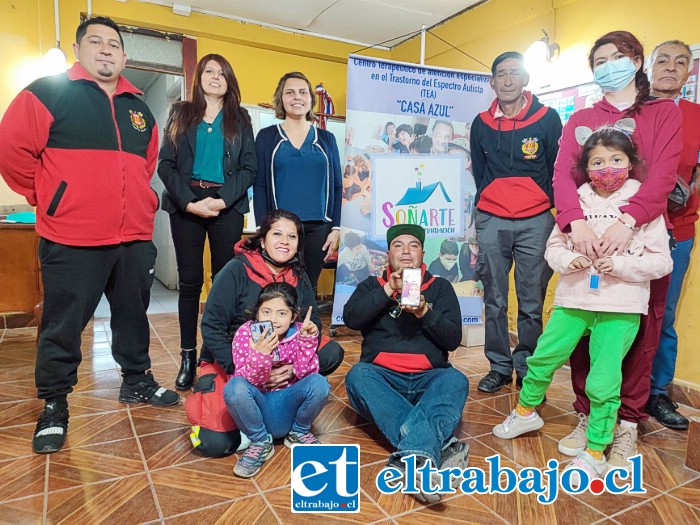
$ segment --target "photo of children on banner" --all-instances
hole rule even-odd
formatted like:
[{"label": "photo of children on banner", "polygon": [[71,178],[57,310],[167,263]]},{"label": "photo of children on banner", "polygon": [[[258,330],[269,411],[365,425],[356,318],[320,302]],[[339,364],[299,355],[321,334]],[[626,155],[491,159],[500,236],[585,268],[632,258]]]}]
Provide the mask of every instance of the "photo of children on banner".
[{"label": "photo of children on banner", "polygon": [[344,201],[349,201],[362,191],[358,183],[356,168],[350,164],[346,164],[343,173],[343,191],[342,196]]},{"label": "photo of children on banner", "polygon": [[459,271],[457,265],[457,261],[459,253],[459,248],[456,242],[452,240],[446,239],[441,242],[439,256],[429,264],[428,271],[432,274],[441,277],[452,283],[460,282]]},{"label": "photo of children on banner", "polygon": [[349,231],[341,237],[344,248],[339,252],[336,273],[336,281],[344,283],[359,283],[371,275],[376,275],[370,253],[359,234],[353,231]]},{"label": "photo of children on banner", "polygon": [[432,138],[425,135],[422,135],[417,137],[411,144],[409,149],[411,154],[431,154],[433,147],[433,142]]},{"label": "photo of children on banner", "polygon": [[451,122],[444,120],[438,120],[434,122],[432,129],[431,136],[433,144],[431,154],[448,154],[448,146],[454,136],[454,128]]},{"label": "photo of children on banner", "polygon": [[343,188],[342,199],[347,202],[357,198],[364,200],[368,200],[371,198],[370,193],[370,171],[371,171],[369,158],[367,154],[356,154],[346,156],[346,162],[343,173]]},{"label": "photo of children on banner", "polygon": [[[672,269],[668,235],[663,215],[651,222],[634,229],[628,247],[614,255],[591,258],[575,251],[571,235],[563,233],[557,225],[548,239],[545,258],[553,270],[560,274],[554,300],[554,310],[532,356],[527,358],[528,373],[524,378],[518,404],[505,421],[493,428],[493,434],[502,439],[511,439],[542,427],[544,422],[535,409],[542,402],[555,373],[572,354],[582,336],[589,335],[590,371],[586,380],[586,392],[590,399],[590,414],[586,431],[586,444],[580,448],[568,448],[559,443],[559,451],[563,454],[576,457],[566,469],[572,469],[572,486],[578,486],[581,478],[576,469],[586,472],[590,479],[603,477],[611,467],[606,461],[605,450],[612,443],[619,409],[623,359],[631,347],[640,326],[640,318],[648,312],[650,281],[667,275]],[[620,211],[639,190],[641,183],[628,177],[631,170],[638,169],[640,158],[630,136],[635,127],[634,119],[626,118],[611,126],[600,127],[594,132],[588,127],[580,126],[575,129],[576,141],[583,146],[576,169],[589,179],[578,190],[580,204],[589,227],[600,237],[611,224],[622,220]]]},{"label": "photo of children on banner", "polygon": [[384,131],[381,135],[381,140],[387,144],[387,145],[392,146],[396,140],[396,126],[393,122],[389,121],[384,125]]},{"label": "photo of children on banner", "polygon": [[[255,318],[240,326],[233,339],[232,350],[235,371],[224,390],[224,399],[238,429],[250,439],[251,443],[234,468],[234,475],[246,478],[254,476],[274,453],[273,439],[284,438],[284,445],[290,448],[298,444],[319,444],[318,440],[311,432],[311,425],[324,406],[330,392],[330,384],[319,372],[319,360],[316,352],[318,345],[318,327],[311,321],[312,307],[308,309],[302,323],[297,321],[300,315],[296,290],[289,283],[274,282],[264,287],[255,306]],[[273,370],[286,365],[293,365],[292,379],[286,384],[273,390],[266,389],[265,385]],[[267,328],[252,330],[262,322],[267,322]]]},{"label": "photo of children on banner", "polygon": [[409,154],[411,144],[415,138],[415,133],[412,125],[406,124],[401,124],[396,129],[397,141],[392,146],[394,151],[403,154]]},{"label": "photo of children on banner", "polygon": [[459,136],[460,137],[455,136],[450,143],[447,144],[447,154],[458,154],[463,156],[464,158],[465,173],[471,176],[471,167],[472,163],[471,156],[469,149],[469,145],[468,138]]}]

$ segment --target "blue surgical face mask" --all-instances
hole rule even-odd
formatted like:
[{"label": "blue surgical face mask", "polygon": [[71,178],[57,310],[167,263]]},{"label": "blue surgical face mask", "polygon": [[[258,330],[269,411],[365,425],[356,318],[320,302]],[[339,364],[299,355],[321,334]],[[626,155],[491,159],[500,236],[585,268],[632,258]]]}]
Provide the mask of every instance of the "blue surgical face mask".
[{"label": "blue surgical face mask", "polygon": [[594,82],[599,85],[603,92],[614,92],[619,91],[626,87],[634,78],[637,72],[637,68],[631,58],[625,56],[616,60],[610,60],[598,66],[594,70]]}]

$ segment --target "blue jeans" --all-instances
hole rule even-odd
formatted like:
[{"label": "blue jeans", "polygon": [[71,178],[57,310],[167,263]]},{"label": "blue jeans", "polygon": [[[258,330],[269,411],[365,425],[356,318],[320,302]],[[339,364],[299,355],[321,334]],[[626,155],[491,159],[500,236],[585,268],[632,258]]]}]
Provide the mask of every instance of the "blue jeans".
[{"label": "blue jeans", "polygon": [[270,392],[262,392],[242,377],[231,377],[224,390],[224,399],[228,409],[239,430],[248,436],[253,443],[265,440],[270,433],[274,439],[283,437],[291,431],[303,434],[308,433],[314,420],[322,409],[330,393],[330,386],[327,380],[319,374],[312,374],[284,389]]},{"label": "blue jeans", "polygon": [[434,465],[438,466],[442,448],[450,442],[454,431],[461,418],[469,387],[468,378],[453,367],[434,369],[417,373],[399,373],[371,363],[359,363],[351,368],[346,377],[346,388],[350,403],[362,417],[375,423],[396,450],[394,457],[418,454],[432,459]]},{"label": "blue jeans", "polygon": [[694,243],[694,239],[677,242],[676,247],[671,253],[673,261],[673,268],[670,285],[667,296],[659,343],[653,362],[650,395],[668,394],[667,389],[674,377],[678,345],[678,337],[674,326],[675,322],[677,305],[679,301],[682,290],[684,278],[690,262],[690,256]]}]

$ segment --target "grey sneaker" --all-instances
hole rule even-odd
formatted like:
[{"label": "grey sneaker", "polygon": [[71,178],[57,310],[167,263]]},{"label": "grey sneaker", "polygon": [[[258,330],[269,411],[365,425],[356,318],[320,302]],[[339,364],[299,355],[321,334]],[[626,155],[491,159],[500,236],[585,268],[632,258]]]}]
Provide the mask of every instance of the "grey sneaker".
[{"label": "grey sneaker", "polygon": [[544,421],[535,410],[530,416],[521,416],[514,409],[504,422],[493,427],[492,432],[495,436],[504,439],[511,439],[526,433],[538,430],[544,425]]},{"label": "grey sneaker", "polygon": [[268,434],[266,440],[258,442],[252,442],[246,450],[235,466],[233,471],[235,476],[246,478],[252,477],[259,472],[264,462],[273,456],[274,452],[272,437]]},{"label": "grey sneaker", "polygon": [[585,450],[580,452],[574,460],[562,471],[562,475],[566,472],[572,470],[570,481],[573,489],[578,489],[581,483],[580,474],[575,469],[580,469],[587,473],[590,481],[596,478],[603,478],[608,470],[608,465],[604,455],[601,460],[597,460],[587,452]]},{"label": "grey sneaker", "polygon": [[[468,467],[469,459],[469,445],[458,441],[454,441],[441,451],[440,470],[456,468],[462,471]],[[457,489],[461,483],[463,477],[459,476],[451,476],[450,481],[450,485],[453,489]]]},{"label": "grey sneaker", "polygon": [[585,450],[587,443],[586,433],[588,422],[588,415],[578,412],[579,422],[574,430],[568,435],[561,439],[558,443],[558,449],[560,453],[569,456],[577,457],[579,453]]},{"label": "grey sneaker", "polygon": [[289,432],[285,438],[284,445],[291,449],[296,445],[305,445],[312,444],[310,445],[320,444],[321,442],[310,432],[302,434],[295,432]]},{"label": "grey sneaker", "polygon": [[608,463],[611,468],[626,468],[628,471],[632,468],[628,458],[638,453],[636,441],[637,441],[638,432],[636,428],[626,427],[619,423],[615,431],[614,440],[609,455]]},{"label": "grey sneaker", "polygon": [[[422,490],[422,473],[418,470],[423,467],[428,460],[429,459],[423,456],[416,455],[415,485],[418,490],[417,494],[410,494],[422,503],[427,504],[437,503],[441,499],[442,495],[438,493],[429,494]],[[406,467],[401,458],[392,456],[387,465],[396,468],[403,473],[404,481],[405,484]],[[430,481],[432,488],[439,488],[440,484],[440,477],[435,470]]]}]

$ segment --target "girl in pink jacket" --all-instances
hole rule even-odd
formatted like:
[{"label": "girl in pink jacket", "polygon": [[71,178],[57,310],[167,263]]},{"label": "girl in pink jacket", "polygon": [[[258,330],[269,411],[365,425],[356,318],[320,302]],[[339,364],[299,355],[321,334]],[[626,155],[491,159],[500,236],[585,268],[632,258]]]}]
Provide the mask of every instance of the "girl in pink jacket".
[{"label": "girl in pink jacket", "polygon": [[[622,379],[622,360],[631,347],[639,328],[641,315],[647,315],[650,281],[671,273],[672,262],[664,219],[660,216],[632,232],[631,240],[625,249],[608,256],[587,256],[576,250],[570,234],[566,234],[556,225],[548,241],[545,257],[552,269],[560,274],[554,301],[555,308],[532,356],[527,359],[528,373],[524,379],[518,405],[504,422],[494,427],[493,432],[498,438],[509,439],[542,427],[544,423],[535,409],[543,400],[554,374],[568,359],[582,336],[590,335],[589,352],[592,366],[586,381],[586,390],[591,402],[585,447],[567,468],[584,470],[590,479],[603,477],[609,468],[603,452],[613,439],[620,399]],[[601,128],[594,132],[584,127],[577,128],[576,135],[583,147],[577,167],[580,172],[587,173],[589,182],[578,188],[579,201],[587,226],[598,235],[602,235],[612,224],[622,221],[622,208],[628,205],[640,188],[640,182],[628,178],[630,171],[639,167],[639,159],[634,142],[621,130],[630,131],[634,126],[633,119],[626,119],[614,125]],[[572,484],[576,487],[580,482],[580,474],[573,469]]]},{"label": "girl in pink jacket", "polygon": [[[285,437],[284,444],[290,448],[298,444],[319,444],[318,440],[310,431],[312,423],[323,407],[330,392],[329,382],[319,374],[319,362],[316,352],[318,344],[318,328],[311,320],[310,307],[302,324],[294,321],[298,318],[297,294],[294,287],[285,282],[276,282],[268,285],[262,290],[255,309],[257,323],[247,322],[238,329],[233,339],[233,359],[235,371],[224,389],[224,400],[238,428],[251,440],[251,444],[234,468],[234,475],[248,478],[254,476],[274,452],[272,439]],[[289,383],[269,391],[265,386],[272,370],[278,366],[293,365],[293,376]]]}]

